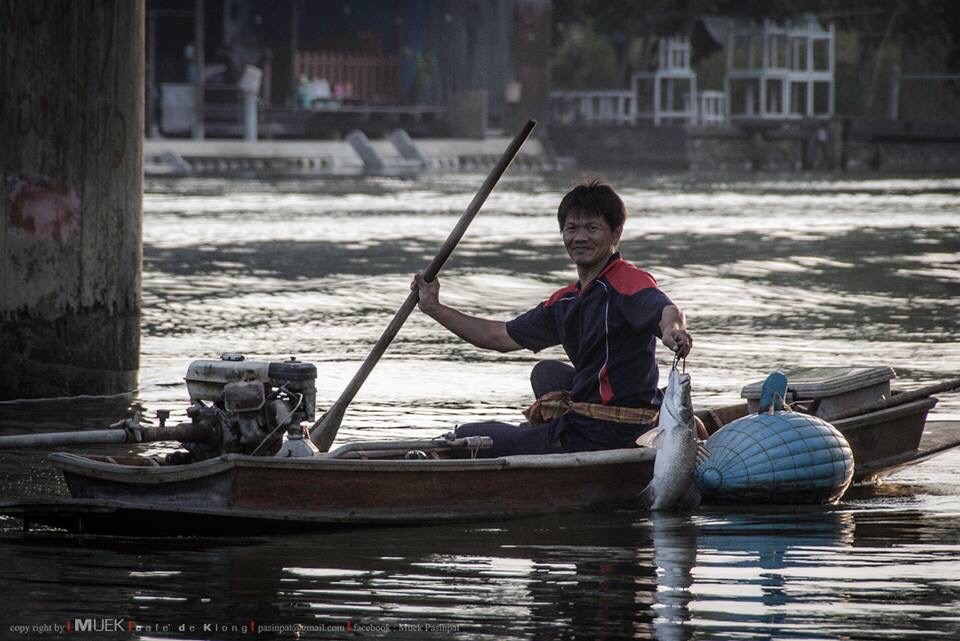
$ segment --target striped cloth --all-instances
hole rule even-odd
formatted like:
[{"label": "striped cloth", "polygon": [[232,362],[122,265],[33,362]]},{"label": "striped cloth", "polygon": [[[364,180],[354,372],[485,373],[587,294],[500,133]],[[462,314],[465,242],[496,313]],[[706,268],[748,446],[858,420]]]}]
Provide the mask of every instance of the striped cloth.
[{"label": "striped cloth", "polygon": [[635,408],[631,407],[619,407],[593,403],[572,401],[569,391],[558,391],[543,395],[523,412],[530,424],[535,425],[547,422],[571,411],[586,416],[600,420],[622,423],[640,424],[657,422],[660,408],[652,407]]}]

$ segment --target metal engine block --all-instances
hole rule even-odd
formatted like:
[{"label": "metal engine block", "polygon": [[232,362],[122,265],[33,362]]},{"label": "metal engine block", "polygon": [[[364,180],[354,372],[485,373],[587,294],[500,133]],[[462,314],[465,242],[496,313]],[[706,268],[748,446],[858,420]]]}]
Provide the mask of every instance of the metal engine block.
[{"label": "metal engine block", "polygon": [[313,364],[292,359],[279,362],[246,361],[243,355],[225,354],[218,360],[196,360],[189,365],[185,378],[191,404],[186,413],[193,423],[204,428],[211,436],[200,442],[184,442],[183,446],[190,453],[192,460],[202,460],[228,453],[258,454],[273,455],[280,447],[284,432],[291,427],[315,420],[316,384],[317,369]]}]

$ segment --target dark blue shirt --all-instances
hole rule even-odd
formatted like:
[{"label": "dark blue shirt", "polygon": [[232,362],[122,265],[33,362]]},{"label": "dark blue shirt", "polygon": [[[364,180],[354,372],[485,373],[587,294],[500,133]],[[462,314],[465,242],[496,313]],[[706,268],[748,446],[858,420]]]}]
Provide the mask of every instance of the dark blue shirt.
[{"label": "dark blue shirt", "polygon": [[[659,323],[664,308],[673,303],[657,286],[653,276],[622,259],[618,253],[613,255],[600,275],[584,289],[579,282],[558,290],[548,300],[505,324],[507,332],[518,344],[535,352],[551,346],[562,345],[576,372],[571,393],[573,400],[623,407],[640,407],[660,404],[663,396],[658,388],[658,369],[655,359],[656,340],[661,334]],[[604,447],[626,446],[631,437],[647,428],[636,429],[571,413],[560,418],[557,427],[557,434],[572,426],[585,437]]]}]

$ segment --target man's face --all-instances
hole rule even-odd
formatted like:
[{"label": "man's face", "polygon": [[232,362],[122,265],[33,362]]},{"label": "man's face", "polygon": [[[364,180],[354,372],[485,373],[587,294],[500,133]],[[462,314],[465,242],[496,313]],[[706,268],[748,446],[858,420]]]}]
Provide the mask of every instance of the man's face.
[{"label": "man's face", "polygon": [[581,213],[569,213],[565,221],[562,231],[563,242],[570,257],[577,266],[583,268],[591,268],[601,263],[605,263],[610,256],[614,252],[622,231],[622,227],[612,230],[602,216],[593,216]]}]

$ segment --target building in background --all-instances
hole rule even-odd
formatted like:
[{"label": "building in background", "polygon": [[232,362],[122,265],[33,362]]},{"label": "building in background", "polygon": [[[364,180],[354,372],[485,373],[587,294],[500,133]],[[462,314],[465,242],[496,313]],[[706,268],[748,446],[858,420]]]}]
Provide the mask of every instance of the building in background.
[{"label": "building in background", "polygon": [[[413,133],[482,137],[489,126],[510,129],[528,117],[543,117],[548,97],[552,3],[548,0],[375,0],[147,0],[148,134],[239,137],[242,133],[242,93],[238,85],[249,66],[259,70],[259,135],[269,137],[331,137],[358,126],[373,136],[400,125]],[[199,127],[194,114],[199,103],[204,114]],[[202,15],[202,29],[198,29],[197,15]]]},{"label": "building in background", "polygon": [[836,53],[834,24],[822,24],[815,16],[807,14],[782,24],[767,19],[762,24],[728,21],[725,25],[725,47],[726,57],[725,98],[730,118],[792,119],[803,118],[829,118],[834,114]]},{"label": "building in background", "polygon": [[835,99],[835,34],[833,26],[807,14],[779,23],[772,20],[750,21],[706,16],[697,22],[713,47],[723,47],[725,66],[722,90],[698,90],[698,77],[691,64],[693,56],[690,37],[683,34],[650,37],[657,47],[651,70],[632,73],[629,89],[615,88],[552,92],[552,116],[566,122],[622,124],[651,123],[656,126],[680,124],[699,125],[726,125],[745,120],[796,120],[804,118],[827,119],[833,116]]}]

